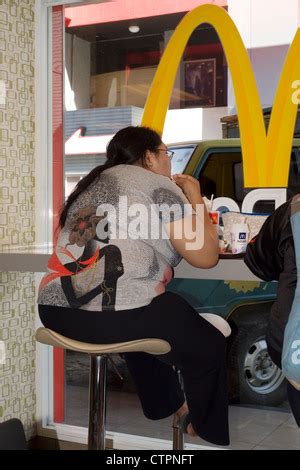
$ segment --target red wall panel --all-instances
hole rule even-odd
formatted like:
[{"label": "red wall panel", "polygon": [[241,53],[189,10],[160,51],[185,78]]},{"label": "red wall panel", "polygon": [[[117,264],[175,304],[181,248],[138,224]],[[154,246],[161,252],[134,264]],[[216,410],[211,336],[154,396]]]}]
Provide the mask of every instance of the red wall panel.
[{"label": "red wall panel", "polygon": [[80,6],[81,7],[66,8],[66,21],[68,27],[76,27],[86,25],[97,24],[141,18],[146,18],[156,16],[165,15],[189,11],[202,4],[211,3],[218,6],[227,7],[227,0],[165,0],[160,1],[146,0],[115,0],[113,1],[100,4]]},{"label": "red wall panel", "polygon": [[[56,245],[59,215],[63,201],[63,158],[64,154],[63,143],[63,69],[63,45],[64,23],[64,7],[58,6],[52,8],[52,94],[53,98],[52,103],[52,123],[53,133],[52,137],[53,155],[53,244]],[[64,349],[54,348],[54,354],[53,358],[54,368],[54,422],[64,422]]]}]

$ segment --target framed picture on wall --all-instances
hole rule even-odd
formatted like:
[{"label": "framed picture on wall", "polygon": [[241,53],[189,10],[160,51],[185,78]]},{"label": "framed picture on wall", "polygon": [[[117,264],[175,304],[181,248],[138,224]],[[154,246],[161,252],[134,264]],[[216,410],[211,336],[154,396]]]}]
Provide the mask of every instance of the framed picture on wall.
[{"label": "framed picture on wall", "polygon": [[215,57],[210,59],[192,60],[184,62],[184,107],[212,107],[216,105],[216,61]]}]

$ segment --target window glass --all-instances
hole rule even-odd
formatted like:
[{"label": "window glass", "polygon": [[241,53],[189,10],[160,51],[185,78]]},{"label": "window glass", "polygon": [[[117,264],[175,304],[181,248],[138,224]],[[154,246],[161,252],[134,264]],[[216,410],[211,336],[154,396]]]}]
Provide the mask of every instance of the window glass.
[{"label": "window glass", "polygon": [[[65,8],[65,56],[64,110],[65,176],[65,200],[81,178],[95,167],[104,163],[106,158],[106,146],[114,134],[123,127],[140,124],[148,93],[160,60],[174,30],[188,10],[186,0],[175,2],[177,7],[164,0],[153,9],[150,1],[145,4],[142,18],[140,12],[140,1],[115,0],[123,7],[115,14],[110,16],[111,2],[104,2],[99,4]],[[219,37],[210,25],[204,24],[195,29],[188,42],[177,72],[170,101],[169,108],[177,113],[190,108],[200,107],[207,108],[227,105],[227,65]],[[160,421],[160,425],[145,419],[131,378],[123,359],[118,355],[113,358],[116,364],[109,363],[108,378],[108,397],[107,430],[171,439],[171,418]],[[89,360],[86,355],[68,351],[65,355],[65,423],[87,427],[88,413],[88,386]],[[188,144],[184,146],[176,145],[171,147],[175,152],[172,162],[172,173],[183,173],[196,146]],[[179,142],[176,121],[168,142]],[[190,115],[186,115],[185,122],[189,123]]]},{"label": "window glass", "polygon": [[234,199],[236,198],[236,183],[234,171],[234,166],[236,163],[240,164],[241,160],[241,153],[229,151],[230,152],[213,152],[209,154],[200,175],[199,180],[202,194],[209,198],[214,194],[214,198],[221,197],[228,197]]}]

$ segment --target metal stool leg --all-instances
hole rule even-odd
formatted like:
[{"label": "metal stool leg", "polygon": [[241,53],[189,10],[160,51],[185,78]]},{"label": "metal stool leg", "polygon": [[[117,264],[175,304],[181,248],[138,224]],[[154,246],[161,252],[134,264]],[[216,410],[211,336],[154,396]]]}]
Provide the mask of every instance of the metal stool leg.
[{"label": "metal stool leg", "polygon": [[183,433],[181,427],[179,423],[178,417],[175,415],[174,414],[173,423],[173,427],[172,425],[173,431],[173,450],[184,450],[184,438]]},{"label": "metal stool leg", "polygon": [[[172,428],[173,430],[173,450],[184,450],[184,436],[180,425],[178,417],[174,415]],[[179,369],[175,368],[176,372],[177,370],[178,377],[182,390],[184,390],[183,381],[182,376]]]},{"label": "metal stool leg", "polygon": [[89,388],[90,392],[89,405],[89,417],[88,440],[88,450],[105,450],[105,430],[106,408],[106,391],[107,355],[90,355],[90,384]]}]

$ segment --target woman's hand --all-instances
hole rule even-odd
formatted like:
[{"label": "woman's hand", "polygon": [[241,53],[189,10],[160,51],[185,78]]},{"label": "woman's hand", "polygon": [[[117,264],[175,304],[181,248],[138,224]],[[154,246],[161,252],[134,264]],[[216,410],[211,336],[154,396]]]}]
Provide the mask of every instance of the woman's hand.
[{"label": "woman's hand", "polygon": [[201,199],[200,185],[199,181],[195,178],[189,175],[180,174],[176,174],[172,176],[172,177],[176,184],[180,187],[187,198],[192,205],[195,201],[199,201],[199,196]]}]

